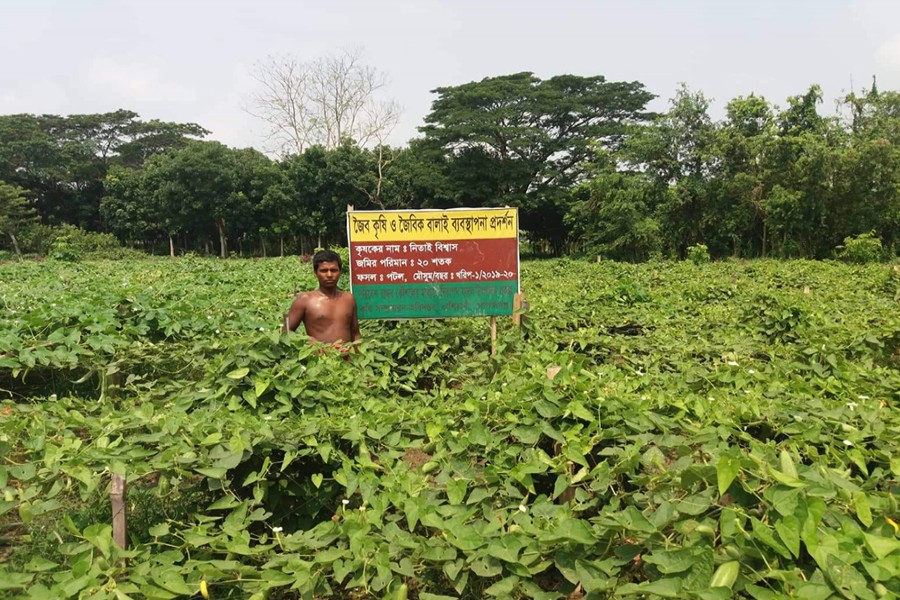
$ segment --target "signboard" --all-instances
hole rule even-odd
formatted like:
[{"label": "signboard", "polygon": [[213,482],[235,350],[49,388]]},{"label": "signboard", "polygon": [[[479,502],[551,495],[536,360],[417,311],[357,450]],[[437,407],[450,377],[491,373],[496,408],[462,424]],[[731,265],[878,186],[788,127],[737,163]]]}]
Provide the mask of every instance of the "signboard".
[{"label": "signboard", "polygon": [[393,319],[512,315],[513,300],[519,289],[518,216],[516,208],[397,211],[347,211],[347,221],[350,250],[350,288],[357,299],[359,319]]}]

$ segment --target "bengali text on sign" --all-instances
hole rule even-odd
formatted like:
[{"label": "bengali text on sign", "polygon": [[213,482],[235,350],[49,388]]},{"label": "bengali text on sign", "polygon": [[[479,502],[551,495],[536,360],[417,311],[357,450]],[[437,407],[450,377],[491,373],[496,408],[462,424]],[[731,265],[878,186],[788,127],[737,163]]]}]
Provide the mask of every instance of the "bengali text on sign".
[{"label": "bengali text on sign", "polygon": [[499,209],[396,211],[348,211],[351,286],[357,301],[360,318],[423,318],[511,314],[514,295],[519,291],[518,220],[516,208]]}]

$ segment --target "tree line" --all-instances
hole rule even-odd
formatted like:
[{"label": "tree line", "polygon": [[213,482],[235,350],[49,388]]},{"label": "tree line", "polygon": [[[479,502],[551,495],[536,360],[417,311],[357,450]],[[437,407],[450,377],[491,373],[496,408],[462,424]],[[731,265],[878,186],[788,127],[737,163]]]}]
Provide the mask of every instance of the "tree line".
[{"label": "tree line", "polygon": [[[518,206],[523,235],[532,251],[558,254],[584,252],[632,262],[655,257],[683,257],[691,245],[705,244],[713,256],[826,258],[848,237],[871,232],[894,254],[900,229],[900,94],[876,89],[845,96],[832,117],[823,114],[820,87],[789,98],[783,109],[754,94],[730,100],[724,119],[713,121],[705,95],[681,86],[663,114],[646,109],[654,96],[640,83],[567,75],[541,79],[530,73],[517,73],[434,90],[435,98],[418,136],[401,148],[378,143],[384,130],[371,129],[368,147],[345,135],[311,138],[308,124],[303,142],[275,159],[253,149],[235,149],[204,139],[210,133],[198,124],[145,121],[129,110],[93,115],[0,115],[0,244],[12,251],[35,252],[47,228],[68,224],[90,231],[111,233],[128,246],[158,253],[204,252],[221,256],[296,253],[346,243],[344,214],[348,204],[358,209],[393,209]],[[279,86],[271,85],[266,100],[272,109]]]}]

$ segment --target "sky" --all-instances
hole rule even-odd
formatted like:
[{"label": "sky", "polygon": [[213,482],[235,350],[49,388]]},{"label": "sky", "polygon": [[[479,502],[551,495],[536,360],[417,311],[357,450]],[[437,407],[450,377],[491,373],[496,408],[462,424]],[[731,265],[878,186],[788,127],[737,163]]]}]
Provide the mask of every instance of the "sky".
[{"label": "sky", "polygon": [[711,117],[721,119],[728,100],[754,92],[779,106],[817,82],[824,90],[823,114],[834,114],[836,99],[850,91],[867,89],[876,75],[879,89],[900,90],[900,0],[503,0],[254,0],[0,0],[0,114],[76,114],[109,112],[121,108],[138,112],[142,119],[197,123],[213,133],[208,137],[231,146],[266,149],[265,125],[246,111],[257,84],[250,74],[254,65],[272,56],[310,61],[350,49],[360,50],[364,62],[387,75],[381,98],[397,100],[403,115],[388,141],[400,146],[416,135],[434,99],[433,89],[527,70],[544,79],[560,74],[601,75],[612,81],[639,81],[657,97],[649,108],[664,111],[680,82],[711,99]]}]

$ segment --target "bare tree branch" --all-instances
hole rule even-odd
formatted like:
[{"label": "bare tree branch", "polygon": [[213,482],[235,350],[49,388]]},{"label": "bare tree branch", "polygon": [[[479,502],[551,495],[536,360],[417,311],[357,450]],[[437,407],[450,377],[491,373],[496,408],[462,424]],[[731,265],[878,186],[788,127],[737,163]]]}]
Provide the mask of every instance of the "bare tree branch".
[{"label": "bare tree branch", "polygon": [[319,144],[327,148],[335,148],[345,139],[351,139],[362,147],[383,141],[398,122],[400,113],[399,106],[395,101],[380,101],[376,96],[386,85],[386,75],[375,68],[362,63],[362,51],[358,50],[343,50],[338,55],[326,56],[304,64],[294,57],[271,57],[254,65],[251,75],[259,84],[259,89],[251,97],[248,112],[268,124],[268,139],[276,146],[275,150],[283,154],[300,153],[311,145]]}]

